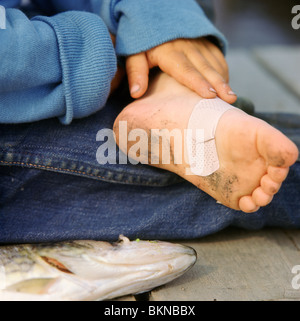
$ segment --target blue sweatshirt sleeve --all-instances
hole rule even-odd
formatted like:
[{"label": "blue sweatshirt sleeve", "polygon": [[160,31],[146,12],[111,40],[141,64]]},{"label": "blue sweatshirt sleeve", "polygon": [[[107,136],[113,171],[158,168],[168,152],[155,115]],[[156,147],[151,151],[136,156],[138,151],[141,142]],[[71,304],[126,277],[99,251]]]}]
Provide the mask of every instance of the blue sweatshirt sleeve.
[{"label": "blue sweatshirt sleeve", "polygon": [[221,49],[225,54],[227,43],[225,37],[219,32],[206,16],[201,8],[195,0],[145,0],[141,1],[131,0],[114,0],[115,4],[113,7],[115,11],[111,15],[114,19],[114,24],[117,28],[116,51],[118,55],[126,56],[145,51],[156,46],[169,41],[180,38],[187,38],[210,37]]},{"label": "blue sweatshirt sleeve", "polygon": [[75,118],[81,118],[92,114],[104,106],[110,91],[110,85],[116,71],[116,57],[109,33],[102,19],[93,13],[72,11],[61,13],[50,17],[38,16],[30,20],[20,11],[16,9],[6,9],[6,30],[0,30],[0,123],[9,123],[31,122],[47,118],[58,117],[63,124],[68,124]]},{"label": "blue sweatshirt sleeve", "polygon": [[212,23],[206,16],[204,12],[196,0],[63,0],[33,0],[37,3],[50,5],[57,11],[76,10],[80,10],[93,12],[101,16],[111,33],[117,35],[116,44],[116,51],[119,56],[126,56],[145,51],[156,46],[169,41],[180,38],[189,38],[208,37],[226,54],[227,42],[224,36]]}]

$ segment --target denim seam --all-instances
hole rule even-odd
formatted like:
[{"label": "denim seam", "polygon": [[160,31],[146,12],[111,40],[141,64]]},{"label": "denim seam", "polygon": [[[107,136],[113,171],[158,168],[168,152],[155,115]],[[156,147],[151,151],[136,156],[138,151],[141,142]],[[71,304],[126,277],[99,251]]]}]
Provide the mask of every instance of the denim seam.
[{"label": "denim seam", "polygon": [[125,184],[136,185],[141,185],[151,187],[151,186],[160,187],[164,187],[167,185],[163,185],[157,184],[153,182],[150,184],[133,184],[127,180],[123,181],[110,180],[103,176],[92,174],[87,173],[87,172],[77,170],[65,169],[67,168],[54,167],[45,165],[41,165],[29,163],[12,161],[13,162],[3,161],[0,160],[0,164],[7,165],[7,166],[12,165],[28,167],[37,169],[53,171],[57,171],[65,173],[72,173],[86,176],[87,177],[103,179],[105,181],[111,183]]},{"label": "denim seam", "polygon": [[[39,166],[45,168],[56,170],[64,170],[76,173],[89,175],[89,176],[102,178],[107,180],[107,178],[103,176],[103,177],[99,175],[93,175],[86,173],[82,171],[71,170],[59,167],[58,168],[54,167],[51,167],[46,165],[32,164],[25,162],[14,162],[0,161],[0,163],[7,164],[11,163],[13,165],[23,165],[32,167],[33,166]],[[27,151],[22,151],[22,155],[26,155],[32,157],[36,156],[40,156],[41,155],[37,152]],[[59,149],[65,152],[80,152],[79,150],[69,149],[70,150],[64,149]],[[146,179],[148,179],[152,177],[151,175],[147,175],[143,174]],[[165,186],[165,185],[151,183],[151,185],[150,186],[154,184],[156,186]],[[42,155],[45,156],[49,156],[48,154],[46,155],[42,150]],[[67,158],[65,161],[71,161],[73,160]],[[131,183],[128,181],[124,181],[124,183]],[[33,147],[42,148],[39,146],[35,146]],[[120,174],[119,172],[115,172],[116,174]],[[23,145],[28,147],[30,146],[28,145]],[[120,184],[119,180],[114,182],[119,182]],[[89,155],[88,153],[85,154]],[[52,152],[55,153],[55,151]],[[84,153],[85,152],[81,153],[84,154]]]},{"label": "denim seam", "polygon": [[20,162],[12,162],[0,161],[1,164],[10,165],[31,166],[30,167],[45,169],[52,170],[69,172],[74,173],[86,175],[86,176],[97,177],[104,179],[105,179],[105,177],[98,175],[89,174],[83,171],[72,170],[70,169],[66,169],[55,167],[48,166],[44,165],[40,165],[28,163]]},{"label": "denim seam", "polygon": [[66,147],[48,146],[30,145],[23,144],[22,147],[23,148],[31,148],[46,149],[51,151],[52,149],[55,150],[69,152],[75,152],[80,154],[84,154],[89,156],[90,154],[90,152],[88,151],[76,149]]}]

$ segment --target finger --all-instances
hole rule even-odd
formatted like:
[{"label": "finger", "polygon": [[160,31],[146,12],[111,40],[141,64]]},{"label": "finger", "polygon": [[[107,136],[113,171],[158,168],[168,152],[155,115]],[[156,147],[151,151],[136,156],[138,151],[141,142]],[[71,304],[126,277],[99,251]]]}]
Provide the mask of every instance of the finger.
[{"label": "finger", "polygon": [[205,43],[201,42],[199,44],[199,41],[195,47],[212,67],[221,75],[227,84],[229,80],[228,67],[227,63],[225,59],[220,60],[214,53],[214,50],[212,50],[205,45]]},{"label": "finger", "polygon": [[141,53],[128,57],[126,61],[126,69],[129,85],[130,93],[133,98],[140,98],[146,91],[148,87],[149,66],[148,63],[147,58],[145,53]]},{"label": "finger", "polygon": [[[217,60],[224,70],[226,77],[224,77],[227,82],[229,81],[229,70],[227,62],[225,57],[220,48],[210,41],[207,39],[205,37],[203,43],[210,53],[211,51],[212,55],[214,55]],[[226,78],[227,76],[227,80]]]},{"label": "finger", "polygon": [[208,81],[204,79],[200,73],[196,70],[194,65],[190,61],[182,52],[177,52],[175,51],[168,54],[166,59],[159,59],[158,66],[159,64],[160,69],[174,78],[180,83],[184,85],[190,89],[194,91],[199,95],[204,98],[216,98],[216,92]]},{"label": "finger", "polygon": [[212,86],[216,91],[219,97],[229,103],[234,103],[237,97],[230,87],[226,82],[221,74],[215,70],[207,60],[203,56],[199,51],[195,50],[192,52],[190,52],[188,57],[197,70]]}]

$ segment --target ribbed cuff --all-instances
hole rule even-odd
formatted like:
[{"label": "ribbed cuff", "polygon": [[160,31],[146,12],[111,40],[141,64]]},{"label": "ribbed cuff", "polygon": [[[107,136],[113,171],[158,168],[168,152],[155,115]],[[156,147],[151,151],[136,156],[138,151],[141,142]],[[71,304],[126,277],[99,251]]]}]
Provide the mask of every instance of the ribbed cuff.
[{"label": "ribbed cuff", "polygon": [[40,20],[49,24],[54,30],[56,34],[59,48],[60,61],[62,70],[62,80],[66,104],[66,114],[59,118],[63,124],[67,124],[71,123],[72,119],[85,117],[101,109],[105,104],[109,95],[111,82],[117,70],[116,54],[107,28],[101,18],[95,14],[85,12],[69,11],[50,17],[38,16],[33,20]]}]

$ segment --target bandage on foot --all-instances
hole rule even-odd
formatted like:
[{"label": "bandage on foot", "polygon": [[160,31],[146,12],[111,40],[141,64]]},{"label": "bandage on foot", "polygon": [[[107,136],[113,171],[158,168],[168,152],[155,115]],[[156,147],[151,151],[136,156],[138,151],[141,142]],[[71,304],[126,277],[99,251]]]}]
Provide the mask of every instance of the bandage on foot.
[{"label": "bandage on foot", "polygon": [[215,136],[217,126],[220,119],[225,112],[234,108],[230,105],[219,98],[213,99],[203,99],[195,106],[191,114],[188,124],[188,128],[186,136],[186,146],[191,175],[208,176],[218,170],[220,165],[216,147]]}]

